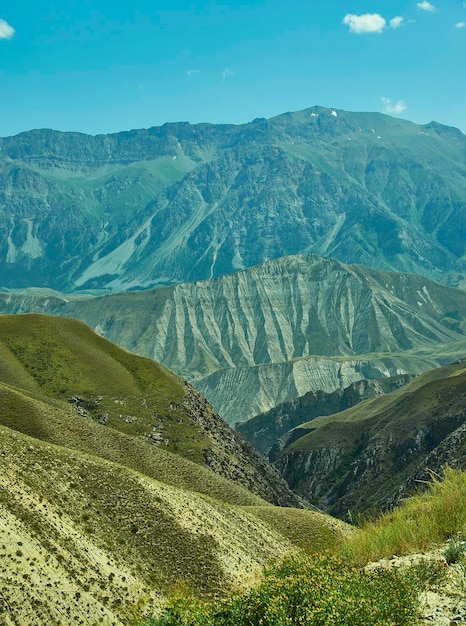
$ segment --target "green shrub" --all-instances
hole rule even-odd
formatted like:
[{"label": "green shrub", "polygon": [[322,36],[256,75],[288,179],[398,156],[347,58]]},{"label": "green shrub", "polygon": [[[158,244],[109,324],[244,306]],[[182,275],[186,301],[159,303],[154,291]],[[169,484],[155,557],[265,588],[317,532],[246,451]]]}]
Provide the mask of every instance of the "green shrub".
[{"label": "green shrub", "polygon": [[445,581],[447,577],[448,571],[444,563],[426,558],[422,558],[416,563],[411,566],[409,570],[412,576],[416,578],[419,583],[419,588],[429,588],[434,585],[438,585]]},{"label": "green shrub", "polygon": [[370,572],[355,567],[346,560],[327,554],[313,557],[302,555],[290,557],[267,568],[259,586],[242,595],[214,604],[204,604],[191,600],[179,600],[165,610],[161,616],[145,624],[155,626],[302,626],[310,624],[314,626],[389,626],[395,624],[399,626],[412,626],[417,623],[417,580],[405,570],[389,570],[380,568]]},{"label": "green shrub", "polygon": [[444,550],[443,555],[445,559],[448,564],[458,563],[464,560],[466,556],[466,543],[455,539],[451,539],[446,549]]}]

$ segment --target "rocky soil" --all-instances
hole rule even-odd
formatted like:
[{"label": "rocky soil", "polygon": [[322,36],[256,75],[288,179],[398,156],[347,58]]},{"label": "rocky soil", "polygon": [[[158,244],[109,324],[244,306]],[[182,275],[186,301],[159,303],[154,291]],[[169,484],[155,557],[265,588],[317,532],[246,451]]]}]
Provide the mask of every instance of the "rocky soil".
[{"label": "rocky soil", "polygon": [[[455,563],[448,563],[444,553],[448,548],[448,543],[431,551],[403,556],[395,556],[390,559],[384,559],[368,565],[366,569],[372,569],[380,567],[403,567],[425,563],[438,565],[441,573],[439,577],[429,584],[420,597],[421,605],[422,624],[433,626],[458,626],[466,624],[466,561],[464,557]],[[466,549],[466,541],[461,543]]]}]

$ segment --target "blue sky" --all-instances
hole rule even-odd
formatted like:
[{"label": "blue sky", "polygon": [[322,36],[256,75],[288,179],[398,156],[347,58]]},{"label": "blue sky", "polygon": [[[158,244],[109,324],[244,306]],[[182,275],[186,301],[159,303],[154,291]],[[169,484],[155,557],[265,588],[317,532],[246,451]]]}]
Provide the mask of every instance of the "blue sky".
[{"label": "blue sky", "polygon": [[459,127],[466,134],[466,0],[403,1],[399,0],[360,0],[325,2],[314,0],[260,0],[253,2],[216,2],[205,0],[132,0],[65,0],[53,2],[30,0],[0,0],[0,137],[35,128],[50,128],[95,134],[160,125],[169,121],[244,123],[253,119],[319,105],[354,111],[382,111],[420,123],[435,121]]}]

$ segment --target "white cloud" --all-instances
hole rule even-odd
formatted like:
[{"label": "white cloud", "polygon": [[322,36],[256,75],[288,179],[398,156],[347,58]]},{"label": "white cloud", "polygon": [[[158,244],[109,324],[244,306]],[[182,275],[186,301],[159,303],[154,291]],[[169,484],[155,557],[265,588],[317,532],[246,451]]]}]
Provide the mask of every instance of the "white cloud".
[{"label": "white cloud", "polygon": [[403,25],[404,23],[404,18],[400,16],[399,16],[392,18],[389,23],[390,28],[395,29],[396,29]]},{"label": "white cloud", "polygon": [[399,114],[406,110],[406,105],[403,100],[399,100],[394,103],[390,98],[384,97],[380,97],[383,104],[383,113],[390,114]]},{"label": "white cloud", "polygon": [[11,39],[15,33],[15,29],[8,24],[5,20],[1,19],[0,20],[0,39]]},{"label": "white cloud", "polygon": [[350,31],[357,34],[374,33],[381,33],[386,25],[386,21],[380,14],[374,13],[376,14],[364,14],[360,15],[350,14],[345,15],[342,23],[348,26]]},{"label": "white cloud", "polygon": [[231,69],[227,68],[223,70],[222,75],[222,80],[226,80],[229,77],[234,76],[234,72]]},{"label": "white cloud", "polygon": [[421,1],[423,2],[418,2],[417,5],[418,8],[422,10],[430,12],[434,12],[436,10],[435,6],[426,0]]},{"label": "white cloud", "polygon": [[198,69],[188,69],[186,72],[186,73],[188,76],[192,76],[198,74],[199,74],[202,72]]},{"label": "white cloud", "polygon": [[466,23],[463,21],[461,21],[457,23],[456,22],[455,26],[457,29],[461,29],[466,27]]}]

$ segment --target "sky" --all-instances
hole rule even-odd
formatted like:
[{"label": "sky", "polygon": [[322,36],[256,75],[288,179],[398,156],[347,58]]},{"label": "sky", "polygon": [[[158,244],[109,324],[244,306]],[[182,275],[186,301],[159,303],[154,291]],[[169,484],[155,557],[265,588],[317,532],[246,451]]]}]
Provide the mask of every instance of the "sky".
[{"label": "sky", "polygon": [[155,126],[177,121],[239,124],[317,105],[350,111],[379,111],[423,124],[433,120],[466,131],[466,0],[328,0],[268,0],[220,2],[209,0],[41,0],[0,0],[0,136],[8,136],[37,127],[97,134]]}]

